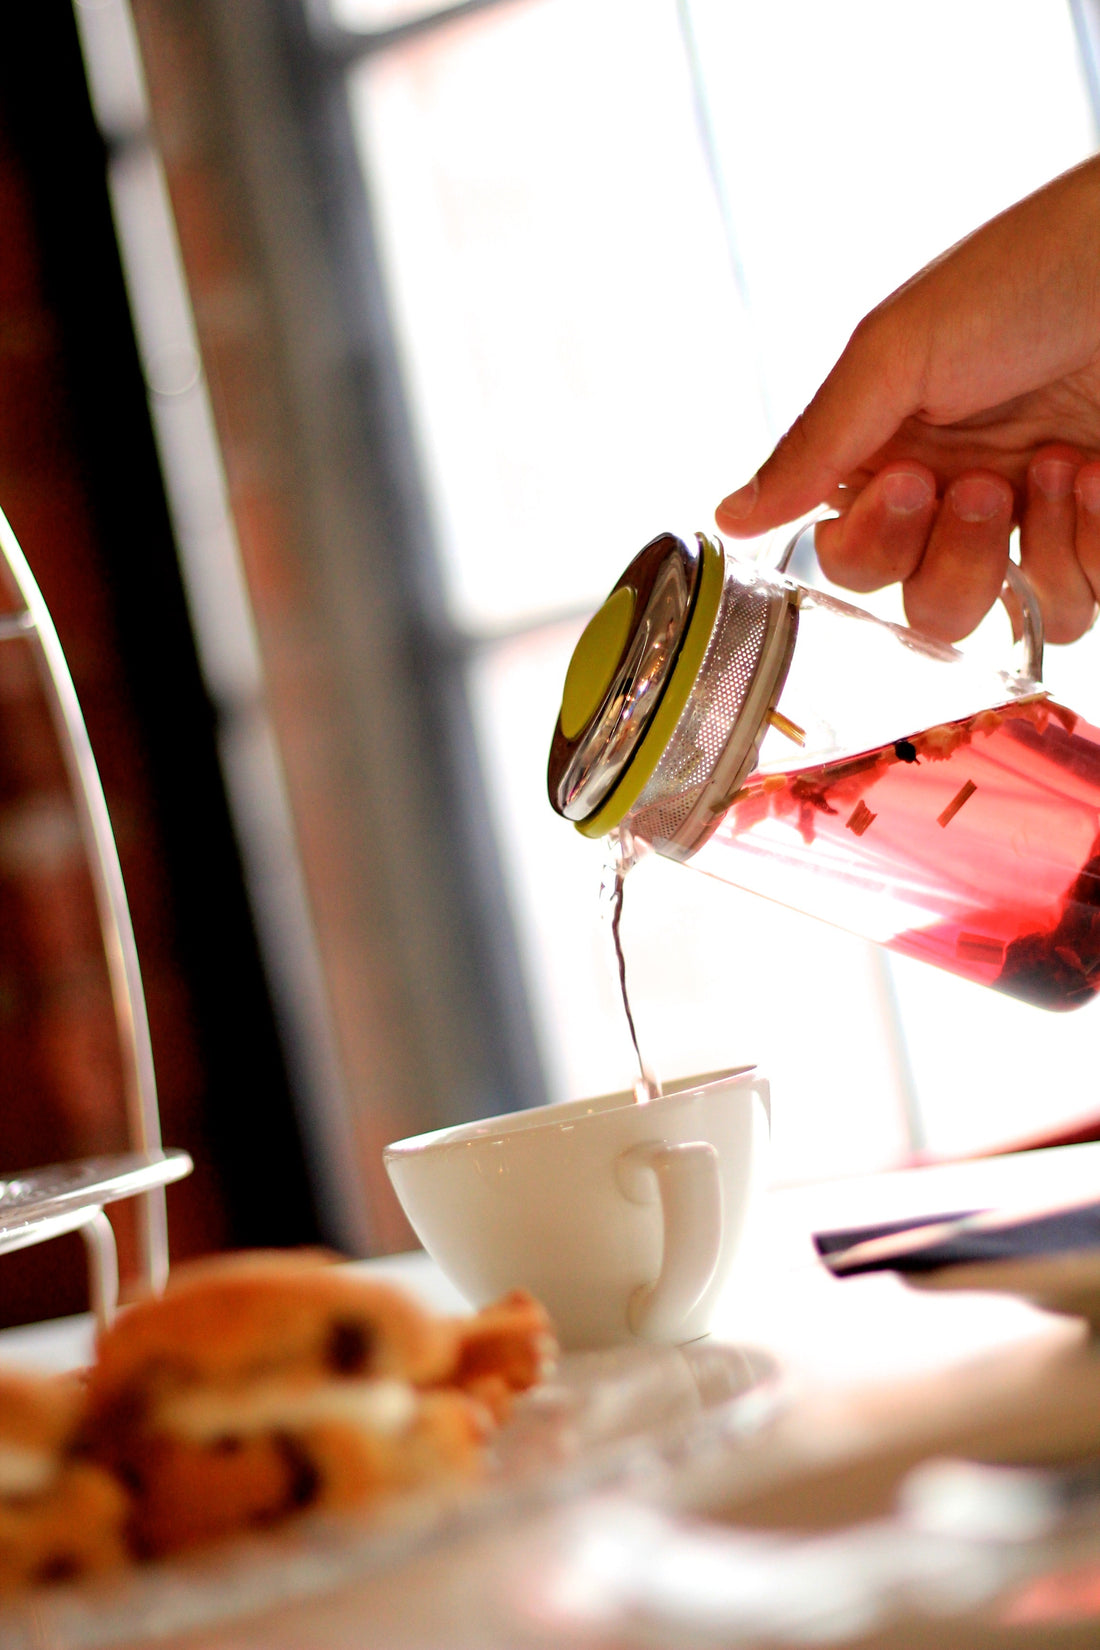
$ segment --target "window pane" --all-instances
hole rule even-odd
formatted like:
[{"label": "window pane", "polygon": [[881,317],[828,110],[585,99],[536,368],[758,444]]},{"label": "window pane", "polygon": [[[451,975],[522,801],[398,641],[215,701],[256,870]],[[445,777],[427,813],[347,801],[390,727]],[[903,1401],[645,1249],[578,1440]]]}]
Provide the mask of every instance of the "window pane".
[{"label": "window pane", "polygon": [[[789,0],[769,6],[695,0],[529,0],[448,25],[362,65],[351,92],[457,623],[479,631],[597,601],[636,549],[666,523],[704,525],[718,496],[746,476],[816,386],[861,315],[924,262],[990,215],[1091,151],[1094,133],[1067,5],[1046,0],[929,0],[919,14],[872,0]],[[881,1165],[903,1154],[914,1087],[932,1149],[972,1149],[1092,1109],[1089,1016],[1046,1017],[916,965],[906,967],[828,929],[652,858],[630,878],[624,924],[640,1034],[657,1070],[667,1077],[757,1058],[775,1079],[777,1172],[784,1178]],[[554,1094],[594,1093],[630,1082],[633,1064],[597,897],[602,855],[549,812],[543,766],[575,623],[487,648],[471,672],[478,723]],[[1100,721],[1100,641],[1051,655],[1047,679],[1075,708]],[[704,128],[713,144],[720,190],[709,174]],[[995,620],[977,645],[1001,647]]]},{"label": "window pane", "polygon": [[[1094,129],[1068,7],[1045,0],[974,0],[966,6],[929,0],[914,28],[912,14],[867,0],[757,7],[691,0],[690,13],[709,112],[774,415],[783,424],[799,411],[865,311],[931,257],[1000,209],[1093,151]],[[1072,1016],[1046,1015],[912,962],[890,959],[927,1145],[936,1152],[968,1151],[1040,1130],[1099,1109],[1092,1055],[1097,1033],[1091,1009]],[[1094,721],[1100,713],[1100,643],[1095,636],[1072,648],[1048,650],[1046,675],[1052,690]],[[992,662],[1009,664],[1005,620],[993,617],[975,643]]]},{"label": "window pane", "polygon": [[[833,5],[730,6],[719,0],[691,0],[690,10],[709,111],[774,415],[783,424],[797,413],[865,311],[931,257],[1000,209],[1092,152],[1094,131],[1068,6],[1043,0],[989,0],[964,6],[933,0],[922,8],[919,29],[905,11],[862,0]],[[889,959],[921,1113],[921,1135],[933,1152],[973,1151],[1098,1110],[1092,1055],[1097,1033],[1091,1010],[1059,1017],[1028,1008],[920,965]],[[1095,718],[1100,708],[1100,658],[1095,637],[1075,649],[1048,651],[1047,679],[1076,709]],[[992,620],[982,644],[1008,663],[1003,620]]]},{"label": "window pane", "polygon": [[730,4],[728,0],[689,0],[689,16],[716,150],[774,414],[784,428],[812,394],[862,315],[929,260],[998,211],[1091,153],[1094,129],[1068,5],[1060,0],[929,0],[916,10],[875,0],[788,0],[768,5]]},{"label": "window pane", "polygon": [[924,1138],[936,1154],[967,1154],[1053,1130],[1060,1125],[1100,1113],[1100,1085],[1097,1080],[1098,1009],[1095,1004],[1065,1015],[1045,1012],[908,959],[890,959],[905,1019],[914,1082],[919,1096]]},{"label": "window pane", "polygon": [[749,342],[700,138],[674,0],[535,0],[474,16],[372,59],[354,76],[353,102],[383,236],[390,287],[450,578],[452,610],[460,624],[487,627],[600,599],[636,548],[676,520],[705,525],[725,484],[760,452],[762,424]]}]

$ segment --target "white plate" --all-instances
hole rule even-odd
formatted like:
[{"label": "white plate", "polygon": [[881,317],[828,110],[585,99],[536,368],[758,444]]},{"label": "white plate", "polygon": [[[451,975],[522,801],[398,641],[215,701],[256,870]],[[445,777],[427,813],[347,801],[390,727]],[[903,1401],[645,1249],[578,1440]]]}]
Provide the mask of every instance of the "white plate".
[{"label": "white plate", "polygon": [[[255,1642],[267,1644],[307,1612],[310,1650],[330,1642],[320,1624],[327,1612],[340,1618],[331,1643],[380,1645],[353,1594],[372,1579],[436,1555],[484,1536],[506,1536],[532,1518],[587,1491],[627,1486],[680,1452],[755,1423],[774,1410],[779,1391],[774,1362],[757,1351],[703,1341],[680,1349],[643,1347],[567,1355],[555,1379],[525,1396],[499,1436],[489,1479],[472,1490],[402,1499],[365,1518],[311,1516],[264,1536],[230,1543],[178,1560],[142,1566],[105,1582],[40,1591],[0,1612],[0,1650],[106,1650],[112,1646],[160,1645],[200,1631],[203,1650],[255,1641],[247,1619],[260,1612],[268,1618]],[[224,1626],[226,1639],[207,1635]]]}]

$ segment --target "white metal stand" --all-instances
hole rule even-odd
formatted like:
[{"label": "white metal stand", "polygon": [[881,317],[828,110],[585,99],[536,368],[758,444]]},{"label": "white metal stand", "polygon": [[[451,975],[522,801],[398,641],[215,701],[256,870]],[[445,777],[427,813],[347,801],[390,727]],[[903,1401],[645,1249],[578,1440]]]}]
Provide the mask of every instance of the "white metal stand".
[{"label": "white metal stand", "polygon": [[193,1164],[185,1152],[162,1150],[153,1059],[139,963],[118,855],[106,803],[75,689],[50,614],[9,523],[0,511],[0,561],[10,577],[15,610],[0,614],[0,642],[17,639],[31,645],[68,773],[96,899],[121,1050],[131,1154],[43,1168],[0,1183],[0,1253],[42,1242],[68,1231],[81,1230],[87,1248],[91,1304],[101,1322],[110,1321],[118,1296],[118,1271],[113,1232],[102,1208],[108,1203],[140,1194],[139,1259],[143,1283],[151,1292],[160,1292],[168,1277],[168,1247],[164,1186],[188,1174]]}]

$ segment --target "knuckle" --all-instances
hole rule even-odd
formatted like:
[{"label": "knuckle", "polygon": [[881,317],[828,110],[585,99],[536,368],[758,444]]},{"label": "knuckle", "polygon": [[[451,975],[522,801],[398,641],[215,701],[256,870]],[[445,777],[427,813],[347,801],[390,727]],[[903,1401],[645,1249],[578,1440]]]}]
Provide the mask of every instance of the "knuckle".
[{"label": "knuckle", "polygon": [[1029,469],[1044,461],[1055,460],[1071,463],[1079,467],[1084,463],[1084,455],[1080,449],[1069,444],[1055,441],[1043,444],[1034,451],[1030,462]]},{"label": "knuckle", "polygon": [[1091,627],[1095,613],[1095,602],[1067,604],[1063,602],[1056,603],[1042,602],[1045,638],[1051,645],[1066,645],[1080,639]]},{"label": "knuckle", "polygon": [[830,581],[848,590],[865,593],[877,590],[893,581],[895,575],[881,567],[876,545],[861,528],[859,516],[849,516],[818,524],[815,533],[815,546],[822,571]]}]

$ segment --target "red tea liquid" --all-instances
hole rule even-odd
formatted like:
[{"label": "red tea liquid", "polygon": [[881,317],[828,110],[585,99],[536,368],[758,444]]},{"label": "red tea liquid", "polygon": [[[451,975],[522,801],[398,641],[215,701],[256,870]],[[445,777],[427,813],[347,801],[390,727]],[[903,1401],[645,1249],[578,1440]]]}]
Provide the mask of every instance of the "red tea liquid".
[{"label": "red tea liquid", "polygon": [[698,868],[1038,1006],[1063,1011],[1087,1002],[1100,987],[1100,731],[1046,699],[1006,705],[852,758],[801,769],[752,775],[691,862]]},{"label": "red tea liquid", "polygon": [[635,1099],[641,1103],[661,1096],[661,1086],[652,1069],[643,1057],[628,991],[626,965],[621,932],[625,878],[636,862],[635,843],[629,832],[620,827],[609,835],[609,856],[601,889],[601,899],[610,917],[610,929],[624,1014],[638,1065],[639,1075],[633,1086]]}]

